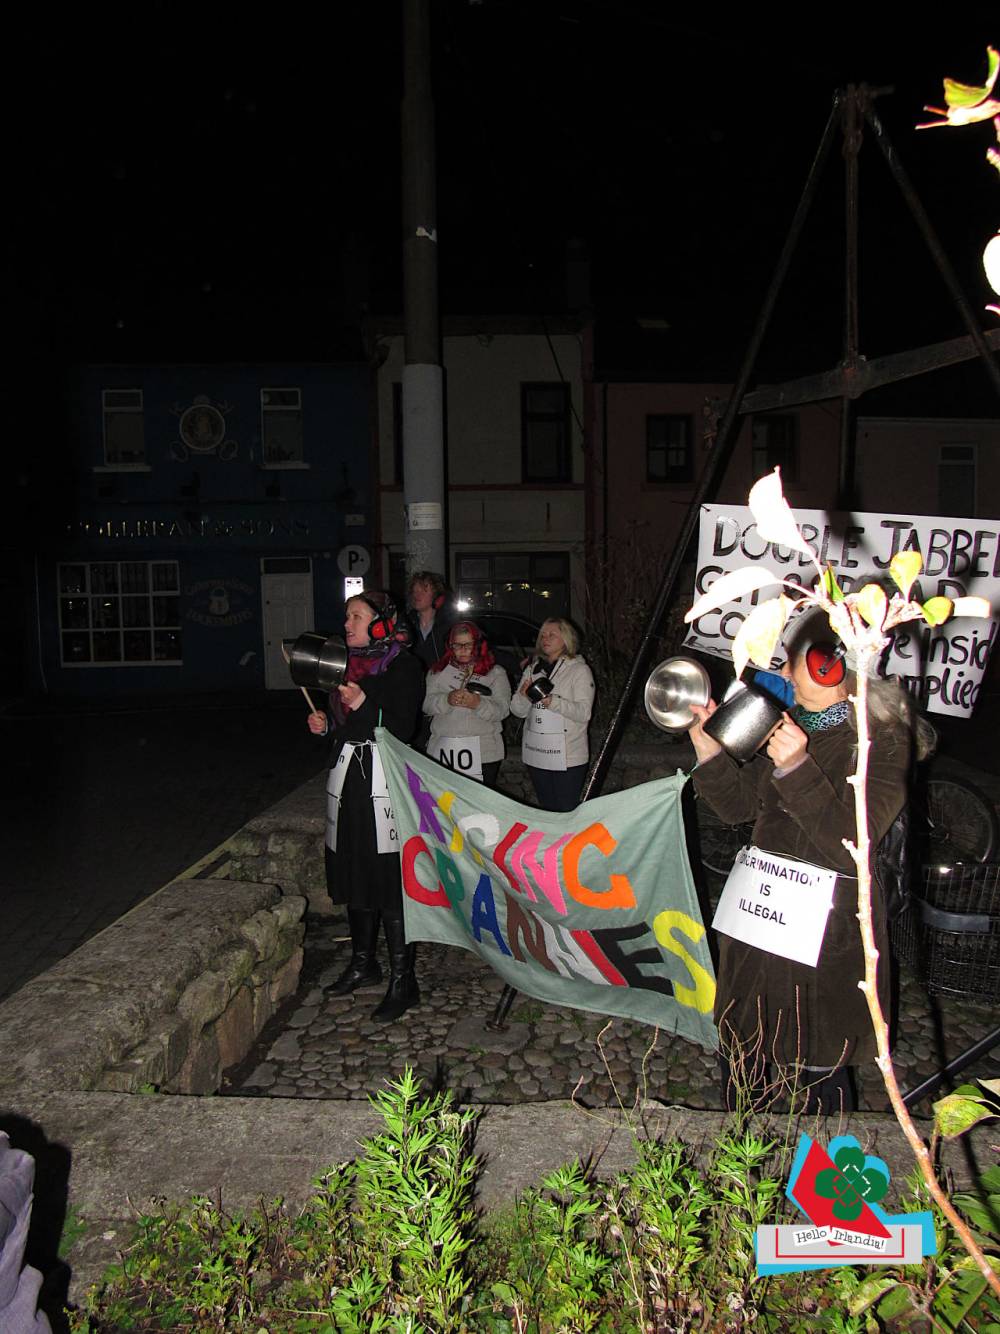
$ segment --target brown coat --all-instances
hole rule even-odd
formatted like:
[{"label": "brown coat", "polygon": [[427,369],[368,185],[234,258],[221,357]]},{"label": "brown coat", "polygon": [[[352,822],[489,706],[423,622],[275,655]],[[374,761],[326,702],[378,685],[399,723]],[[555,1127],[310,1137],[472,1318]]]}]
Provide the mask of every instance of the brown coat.
[{"label": "brown coat", "polygon": [[[742,768],[723,753],[695,769],[696,790],[727,823],[755,820],[754,843],[762,849],[846,873],[838,878],[819,960],[815,968],[772,955],[721,934],[716,1019],[724,1049],[735,1038],[752,1049],[763,1039],[759,1059],[782,1064],[797,1062],[819,1069],[873,1059],[875,1044],[866,1003],[857,983],[864,977],[863,953],[857,916],[857,887],[853,862],[841,840],[855,839],[854,788],[846,781],[856,766],[856,736],[852,719],[831,730],[811,734],[805,762],[782,778],[775,778],[773,763],[763,754]],[[867,804],[871,845],[875,848],[905,803],[910,761],[910,736],[902,726],[879,725],[869,752]],[[882,893],[873,881],[873,911],[876,940],[880,953],[879,992],[885,1008],[889,990],[889,946]]]}]

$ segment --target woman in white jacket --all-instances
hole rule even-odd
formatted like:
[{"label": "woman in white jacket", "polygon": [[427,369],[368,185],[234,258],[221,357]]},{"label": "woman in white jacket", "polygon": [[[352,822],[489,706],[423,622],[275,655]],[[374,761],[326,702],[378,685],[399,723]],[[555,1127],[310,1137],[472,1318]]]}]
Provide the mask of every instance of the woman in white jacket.
[{"label": "woman in white jacket", "polygon": [[524,670],[518,689],[510,702],[512,714],[527,719],[522,738],[522,756],[531,776],[539,806],[550,811],[570,811],[578,805],[587,770],[589,754],[588,726],[592,712],[595,688],[590,668],[578,652],[577,630],[566,620],[554,618],[543,622],[536,646],[537,659]]},{"label": "woman in white jacket", "polygon": [[423,710],[431,719],[428,756],[490,787],[495,787],[504,753],[502,723],[510,711],[510,686],[505,671],[498,665],[482,631],[474,623],[462,621],[454,624],[448,634],[445,653],[428,672]]}]

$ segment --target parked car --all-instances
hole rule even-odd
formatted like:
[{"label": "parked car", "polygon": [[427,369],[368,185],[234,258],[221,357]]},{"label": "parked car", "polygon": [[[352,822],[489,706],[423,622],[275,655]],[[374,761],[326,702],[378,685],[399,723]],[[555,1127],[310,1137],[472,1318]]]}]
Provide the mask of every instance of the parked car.
[{"label": "parked car", "polygon": [[459,609],[455,607],[454,614],[457,619],[471,620],[482,629],[499,663],[507,673],[513,690],[520,679],[523,661],[533,653],[540,625],[520,615],[497,611],[477,612],[475,608]]}]

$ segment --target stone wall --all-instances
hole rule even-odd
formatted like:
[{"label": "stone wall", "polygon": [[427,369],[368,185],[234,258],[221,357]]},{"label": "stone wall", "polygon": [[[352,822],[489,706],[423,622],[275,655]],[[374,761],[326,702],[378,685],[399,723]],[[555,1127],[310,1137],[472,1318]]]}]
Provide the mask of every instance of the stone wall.
[{"label": "stone wall", "polygon": [[45,973],[26,984],[0,1008],[0,1091],[32,1088],[134,1092],[148,1085],[173,1093],[211,1093],[218,1088],[222,1069],[241,1060],[280,1001],[296,990],[302,961],[304,897],[283,895],[274,885],[220,880],[180,880],[166,886]]}]

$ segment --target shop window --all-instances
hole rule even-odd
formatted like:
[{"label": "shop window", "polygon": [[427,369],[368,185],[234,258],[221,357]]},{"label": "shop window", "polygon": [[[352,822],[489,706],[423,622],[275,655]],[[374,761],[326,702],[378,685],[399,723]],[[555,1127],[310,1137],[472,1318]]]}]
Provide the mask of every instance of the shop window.
[{"label": "shop window", "polygon": [[648,482],[686,483],[693,479],[692,422],[690,415],[664,414],[651,414],[646,416],[646,476]]},{"label": "shop window", "polygon": [[758,480],[776,467],[780,467],[783,482],[796,482],[798,478],[798,417],[793,414],[771,414],[764,416],[755,416],[752,420],[752,476]]},{"label": "shop window", "polygon": [[264,466],[278,468],[304,464],[304,436],[301,389],[294,387],[261,389],[261,425],[262,459]]},{"label": "shop window", "polygon": [[63,666],[124,666],[179,665],[182,660],[180,613],[179,568],[175,561],[107,561],[58,565],[61,661]]},{"label": "shop window", "polygon": [[522,477],[525,482],[568,482],[572,481],[570,455],[570,385],[561,383],[521,383]]},{"label": "shop window", "polygon": [[104,461],[106,467],[126,470],[130,468],[144,467],[145,461],[143,390],[139,389],[103,389],[102,394]]},{"label": "shop window", "polygon": [[976,510],[976,450],[974,444],[946,444],[941,446],[938,465],[938,513],[945,516],[974,517]]}]

